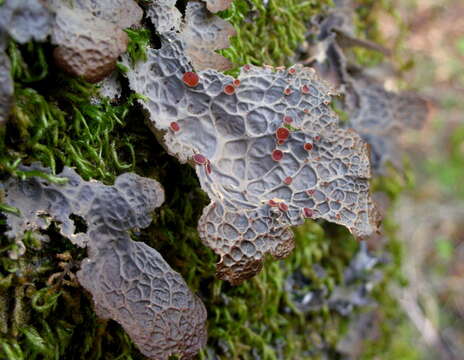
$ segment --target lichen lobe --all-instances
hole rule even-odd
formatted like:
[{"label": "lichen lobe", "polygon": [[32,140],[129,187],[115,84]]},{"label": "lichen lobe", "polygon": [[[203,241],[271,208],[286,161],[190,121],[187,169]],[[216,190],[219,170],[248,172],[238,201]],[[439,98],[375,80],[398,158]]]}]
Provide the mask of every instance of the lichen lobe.
[{"label": "lichen lobe", "polygon": [[35,0],[24,0],[20,1],[10,0],[6,0],[0,7],[0,33],[4,31],[19,43],[25,43],[32,40],[43,41],[50,34],[52,26],[52,21],[53,17],[51,12],[43,1]]},{"label": "lichen lobe", "polygon": [[425,123],[429,114],[429,103],[425,98],[413,92],[394,92],[386,90],[383,84],[379,81],[361,74],[349,78],[347,93],[347,110],[350,115],[349,126],[356,130],[371,146],[371,161],[373,170],[377,173],[384,175],[387,163],[391,163],[397,170],[402,168],[401,156],[397,139],[401,133],[408,129],[420,129]]},{"label": "lichen lobe", "polygon": [[94,2],[81,0],[71,7],[59,2],[53,2],[53,10],[56,14],[52,35],[52,41],[57,47],[54,52],[55,61],[66,71],[76,76],[80,76],[91,82],[97,82],[103,79],[115,69],[118,57],[127,50],[128,38],[123,29],[133,25],[139,23],[143,14],[137,4],[132,1],[125,2],[108,0],[100,2]]},{"label": "lichen lobe", "polygon": [[79,281],[93,295],[96,311],[100,317],[113,319],[119,322],[137,345],[143,354],[153,359],[166,360],[172,355],[181,355],[186,359],[192,358],[206,343],[206,310],[201,300],[189,290],[185,282],[180,275],[171,269],[158,252],[143,243],[130,240],[117,243],[99,256],[84,261],[78,274]]},{"label": "lichen lobe", "polygon": [[[177,354],[187,358],[193,357],[206,342],[206,310],[201,300],[191,292],[182,277],[172,270],[157,251],[144,244],[131,240],[128,230],[146,228],[151,222],[151,212],[164,201],[164,191],[157,181],[130,173],[119,175],[113,186],[107,186],[95,181],[86,182],[72,169],[65,167],[59,176],[68,180],[65,185],[54,184],[42,178],[35,177],[25,180],[10,178],[2,185],[6,204],[19,210],[20,214],[7,213],[6,218],[9,229],[6,235],[20,244],[25,230],[46,230],[51,221],[55,221],[61,234],[80,246],[87,246],[88,258],[84,259],[77,274],[80,283],[91,293],[97,314],[102,317],[112,319],[120,323],[143,354],[154,359],[167,359],[171,355]],[[81,216],[88,228],[83,232],[77,232],[71,215]],[[21,170],[49,171],[35,164]]]},{"label": "lichen lobe", "polygon": [[[194,156],[202,155],[206,160],[195,164],[202,187],[208,194],[212,202],[205,210],[199,222],[199,230],[202,241],[220,255],[219,275],[235,284],[257,273],[265,254],[269,253],[280,259],[293,249],[290,226],[301,224],[310,213],[314,219],[323,219],[346,226],[357,238],[365,238],[377,230],[377,219],[369,192],[370,171],[367,146],[354,131],[339,128],[337,116],[328,107],[332,91],[328,85],[318,79],[312,70],[296,66],[290,69],[279,69],[244,66],[237,80],[211,69],[199,72],[199,83],[193,88],[183,83],[183,75],[192,70],[186,50],[186,44],[173,33],[165,34],[162,49],[148,51],[148,61],[139,63],[127,74],[133,90],[148,97],[149,101],[141,103],[148,110],[154,130],[165,132],[163,139],[168,151],[182,162],[193,162]],[[276,131],[287,126],[285,120],[290,117],[292,121],[284,140]],[[233,217],[240,218],[239,224],[234,223]]]}]

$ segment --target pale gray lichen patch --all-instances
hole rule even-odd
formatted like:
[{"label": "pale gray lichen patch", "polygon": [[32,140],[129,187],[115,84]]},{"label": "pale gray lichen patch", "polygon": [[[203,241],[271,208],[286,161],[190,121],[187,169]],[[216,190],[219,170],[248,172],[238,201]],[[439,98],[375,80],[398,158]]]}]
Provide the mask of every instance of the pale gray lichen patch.
[{"label": "pale gray lichen patch", "polygon": [[163,44],[160,51],[149,49],[147,61],[136,64],[128,73],[129,83],[133,90],[147,97],[147,101],[142,103],[149,113],[153,129],[158,133],[164,133],[163,140],[167,150],[181,161],[195,163],[202,188],[207,192],[212,202],[205,210],[199,222],[199,228],[201,239],[221,257],[217,274],[233,283],[238,283],[259,271],[264,255],[270,253],[278,258],[287,255],[293,247],[290,226],[301,224],[305,218],[323,219],[346,226],[356,237],[365,238],[377,230],[377,218],[369,193],[370,172],[367,146],[355,132],[338,128],[338,118],[329,108],[331,89],[309,69],[298,66],[288,69],[278,69],[245,66],[237,79],[212,70],[198,72],[198,82],[194,81],[185,44],[174,32],[162,37]]},{"label": "pale gray lichen patch", "polygon": [[147,13],[156,29],[157,32],[161,34],[171,31],[179,31],[182,21],[182,15],[175,5],[176,5],[177,0],[155,0],[149,5]]},{"label": "pale gray lichen patch", "polygon": [[[98,84],[99,90],[100,95],[112,101],[116,101],[120,99],[122,95],[122,86],[120,82],[118,77],[118,73],[115,71],[109,75]],[[96,99],[97,102],[100,99]]]},{"label": "pale gray lichen patch", "polygon": [[232,64],[229,60],[215,51],[229,47],[229,38],[235,35],[235,30],[231,24],[217,16],[212,15],[206,10],[206,6],[202,2],[196,1],[190,1],[187,3],[184,20],[179,10],[175,6],[176,1],[171,0],[153,1],[148,9],[148,13],[156,29],[159,34],[169,36],[170,33],[177,33],[177,36],[184,41],[186,48],[186,53],[196,71],[211,69],[222,71],[232,68]]},{"label": "pale gray lichen patch", "polygon": [[[19,214],[5,213],[8,229],[6,236],[19,242],[27,230],[46,230],[51,221],[55,221],[61,234],[79,246],[87,246],[89,256],[82,262],[78,277],[79,281],[92,295],[96,311],[99,316],[119,322],[143,354],[154,359],[168,359],[170,355],[178,354],[187,359],[193,357],[206,342],[206,310],[201,300],[192,293],[180,275],[171,269],[158,252],[142,243],[131,240],[128,230],[148,227],[151,221],[150,213],[164,201],[164,193],[159,183],[152,179],[141,177],[133,173],[126,173],[118,176],[113,186],[104,185],[96,181],[85,181],[72,169],[65,167],[59,176],[68,180],[65,185],[53,184],[42,178],[34,177],[24,180],[9,178],[2,186],[4,203],[19,210]],[[80,216],[85,222],[87,229],[78,233],[72,216]],[[49,171],[36,165],[21,170]]]},{"label": "pale gray lichen patch", "polygon": [[204,4],[194,1],[190,1],[187,5],[185,19],[180,36],[187,45],[186,52],[194,67],[197,71],[209,69],[214,69],[222,71],[232,68],[231,61],[214,51],[229,47],[229,38],[236,33],[234,27],[226,21],[216,16],[212,16],[205,11]]},{"label": "pale gray lichen patch", "polygon": [[44,2],[37,0],[5,0],[0,6],[0,32],[5,31],[15,40],[20,43],[25,43],[32,40],[44,41],[50,33],[53,20],[53,16]]}]

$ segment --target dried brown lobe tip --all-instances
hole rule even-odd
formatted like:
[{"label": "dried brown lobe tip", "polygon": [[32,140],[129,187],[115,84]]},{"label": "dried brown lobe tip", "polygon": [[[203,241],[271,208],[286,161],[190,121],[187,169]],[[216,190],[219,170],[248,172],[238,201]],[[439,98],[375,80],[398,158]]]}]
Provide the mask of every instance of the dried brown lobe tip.
[{"label": "dried brown lobe tip", "polygon": [[61,3],[54,3],[53,7],[56,14],[51,41],[58,46],[54,51],[54,56],[57,64],[72,75],[79,76],[90,82],[98,82],[111,73],[115,68],[118,57],[127,50],[128,37],[123,29],[139,22],[143,14],[141,10],[136,3],[132,1],[123,2],[107,1],[97,2],[78,2],[73,8]]},{"label": "dried brown lobe tip", "polygon": [[213,13],[217,13],[215,12],[226,10],[231,4],[233,0],[205,0],[208,10],[212,12]]}]

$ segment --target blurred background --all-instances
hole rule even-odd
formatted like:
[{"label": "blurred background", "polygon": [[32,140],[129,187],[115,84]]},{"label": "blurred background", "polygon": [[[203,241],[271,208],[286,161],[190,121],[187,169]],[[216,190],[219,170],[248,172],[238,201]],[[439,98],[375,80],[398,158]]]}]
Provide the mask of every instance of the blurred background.
[{"label": "blurred background", "polygon": [[[404,64],[403,80],[408,87],[416,88],[431,101],[433,111],[427,124],[421,132],[407,134],[403,141],[408,153],[415,184],[404,192],[395,206],[393,213],[398,225],[398,235],[406,245],[403,267],[408,286],[398,291],[400,303],[413,324],[411,332],[406,332],[411,346],[420,348],[424,359],[464,359],[464,0],[394,0],[389,2],[395,10],[390,13],[379,16],[379,27],[385,38],[385,43],[398,45],[399,62]],[[399,18],[403,26],[397,26]]]}]

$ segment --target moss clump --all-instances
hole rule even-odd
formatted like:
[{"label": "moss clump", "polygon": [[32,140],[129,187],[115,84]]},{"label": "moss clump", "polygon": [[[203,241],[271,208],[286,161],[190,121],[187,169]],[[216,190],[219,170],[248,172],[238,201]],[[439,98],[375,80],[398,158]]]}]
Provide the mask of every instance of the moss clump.
[{"label": "moss clump", "polygon": [[239,66],[246,64],[260,65],[285,66],[289,65],[296,49],[304,40],[310,18],[319,12],[327,5],[331,4],[331,0],[271,0],[267,2],[259,0],[235,0],[229,9],[223,12],[221,16],[228,20],[235,28],[237,32],[236,37],[232,38],[230,48],[223,50],[222,54]]},{"label": "moss clump", "polygon": [[[52,64],[46,63],[45,58],[50,59],[50,55],[42,45],[34,44],[23,46],[11,42],[7,52],[12,60],[12,72],[15,83],[15,101],[12,118],[0,140],[0,170],[19,176],[26,176],[17,170],[17,166],[23,162],[40,161],[46,166],[51,168],[53,174],[65,165],[76,167],[80,174],[87,180],[91,178],[111,182],[118,173],[132,170],[135,162],[135,154],[133,148],[126,135],[114,137],[117,131],[123,129],[129,108],[136,96],[130,96],[121,104],[111,104],[109,100],[98,98],[98,87],[82,81],[70,78],[54,69]],[[33,75],[34,71],[40,75]],[[38,57],[40,61],[36,63]]]}]

